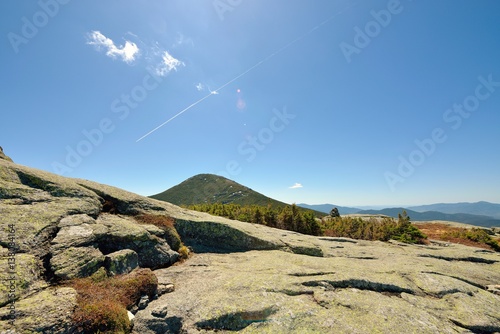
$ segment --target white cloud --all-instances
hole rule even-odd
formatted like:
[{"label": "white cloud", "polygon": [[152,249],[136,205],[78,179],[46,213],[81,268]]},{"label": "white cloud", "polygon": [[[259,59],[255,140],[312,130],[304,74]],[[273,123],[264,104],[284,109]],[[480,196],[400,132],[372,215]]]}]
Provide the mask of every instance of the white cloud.
[{"label": "white cloud", "polygon": [[124,46],[116,46],[114,42],[109,38],[108,38],[98,31],[92,31],[89,35],[89,40],[88,44],[96,46],[99,51],[103,47],[106,51],[106,55],[113,58],[121,58],[124,62],[129,63],[133,62],[139,54],[139,49],[136,44],[130,41],[126,40]]},{"label": "white cloud", "polygon": [[303,185],[299,183],[296,183],[292,186],[288,188],[290,189],[294,189],[303,188]]},{"label": "white cloud", "polygon": [[201,82],[196,85],[196,88],[198,91],[202,91],[206,88],[204,86]]},{"label": "white cloud", "polygon": [[163,51],[162,58],[162,62],[157,66],[156,71],[157,75],[161,76],[165,76],[170,72],[173,70],[177,71],[177,69],[181,66],[186,66],[183,62],[178,60],[168,53],[168,51]]}]

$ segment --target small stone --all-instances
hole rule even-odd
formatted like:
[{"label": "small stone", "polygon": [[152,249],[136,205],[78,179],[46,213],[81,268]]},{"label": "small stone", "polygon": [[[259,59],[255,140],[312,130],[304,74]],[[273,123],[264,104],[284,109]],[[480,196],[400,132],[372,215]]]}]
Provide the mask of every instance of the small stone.
[{"label": "small stone", "polygon": [[161,318],[165,318],[167,314],[167,305],[162,305],[164,306],[160,306],[152,310],[151,313],[154,317]]},{"label": "small stone", "polygon": [[131,311],[127,311],[128,317],[128,318],[131,323],[132,324],[135,317],[133,313]]},{"label": "small stone", "polygon": [[174,284],[170,283],[168,284],[159,284],[158,287],[158,295],[161,295],[175,291],[175,287]]},{"label": "small stone", "polygon": [[488,291],[494,294],[499,295],[500,295],[500,285],[488,285],[487,288]]},{"label": "small stone", "polygon": [[148,306],[149,302],[149,297],[147,295],[143,295],[145,296],[142,296],[138,304],[139,311],[144,309]]},{"label": "small stone", "polygon": [[136,305],[135,305],[131,307],[130,311],[132,314],[136,314],[139,310],[138,306]]}]

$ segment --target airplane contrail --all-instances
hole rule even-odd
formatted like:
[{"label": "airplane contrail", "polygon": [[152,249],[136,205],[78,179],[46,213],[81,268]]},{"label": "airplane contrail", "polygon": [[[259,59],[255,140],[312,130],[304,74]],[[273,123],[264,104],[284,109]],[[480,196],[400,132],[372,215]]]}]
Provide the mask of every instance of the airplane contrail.
[{"label": "airplane contrail", "polygon": [[213,95],[217,95],[219,92],[221,90],[235,81],[244,76],[253,70],[277,55],[287,49],[327,23],[337,16],[348,10],[356,5],[352,3],[352,5],[338,12],[314,27],[277,50],[255,64],[240,74],[238,75],[207,95],[198,100],[176,114],[166,121],[156,127],[135,141],[138,142],[142,140],[150,135],[176,118]]}]

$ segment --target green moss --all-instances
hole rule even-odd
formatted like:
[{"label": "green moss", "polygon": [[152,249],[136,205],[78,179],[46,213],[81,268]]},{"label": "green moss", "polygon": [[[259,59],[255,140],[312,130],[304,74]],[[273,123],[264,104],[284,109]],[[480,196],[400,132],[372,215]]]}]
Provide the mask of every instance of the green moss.
[{"label": "green moss", "polygon": [[70,279],[78,277],[86,277],[91,275],[96,272],[99,268],[103,266],[104,261],[104,257],[100,251],[92,247],[71,247],[54,256],[51,260],[51,266],[56,276],[57,276],[63,279]]},{"label": "green moss", "polygon": [[108,275],[104,267],[100,267],[95,273],[90,276],[90,279],[95,283],[97,283],[105,281],[108,277]]},{"label": "green moss", "polygon": [[[33,255],[25,254],[16,254],[15,257],[16,265],[15,276],[17,297],[20,297],[28,293],[29,290],[34,286],[38,286],[42,283],[40,279],[41,273],[41,266]],[[8,284],[0,284],[0,306],[5,306],[8,302]],[[8,259],[6,251],[5,252],[0,259],[0,268],[8,268]],[[3,282],[7,281],[10,275],[6,270],[0,271],[0,280]]]}]

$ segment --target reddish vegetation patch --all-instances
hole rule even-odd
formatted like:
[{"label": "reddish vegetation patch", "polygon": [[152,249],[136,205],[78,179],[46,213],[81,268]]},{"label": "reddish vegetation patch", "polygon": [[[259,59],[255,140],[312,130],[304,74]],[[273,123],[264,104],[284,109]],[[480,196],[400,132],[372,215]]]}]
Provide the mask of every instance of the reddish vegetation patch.
[{"label": "reddish vegetation patch", "polygon": [[145,215],[141,215],[135,216],[135,218],[139,223],[146,224],[150,224],[165,229],[173,228],[175,220],[171,217],[160,215],[155,215],[143,214]]},{"label": "reddish vegetation patch", "polygon": [[78,292],[77,302],[78,304],[73,316],[73,321],[82,333],[128,333],[130,324],[127,313],[127,308],[137,304],[142,295],[147,295],[152,299],[156,293],[158,282],[156,277],[150,269],[137,269],[129,274],[112,277],[107,277],[105,273],[100,275],[94,275],[91,277],[76,279],[68,284]]},{"label": "reddish vegetation patch", "polygon": [[498,241],[488,236],[484,229],[476,228],[471,229],[455,227],[440,223],[428,223],[424,224],[413,224],[431,239],[439,240],[454,243],[485,249],[498,251]]},{"label": "reddish vegetation patch", "polygon": [[156,226],[160,228],[165,231],[164,237],[167,241],[167,242],[173,250],[178,252],[180,256],[180,260],[182,261],[188,258],[191,254],[189,249],[183,244],[179,235],[175,227],[175,219],[168,216],[158,215],[144,214],[142,215],[135,216],[136,221],[140,224],[148,224]]}]

